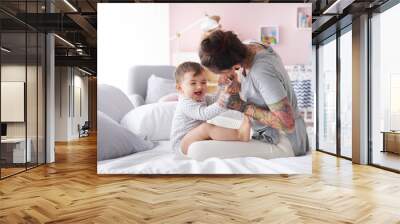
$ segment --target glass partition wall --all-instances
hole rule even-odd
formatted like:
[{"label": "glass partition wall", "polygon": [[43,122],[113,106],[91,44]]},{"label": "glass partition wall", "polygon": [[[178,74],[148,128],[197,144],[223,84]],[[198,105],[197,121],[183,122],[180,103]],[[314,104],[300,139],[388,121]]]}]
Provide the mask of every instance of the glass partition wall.
[{"label": "glass partition wall", "polygon": [[[400,3],[390,0],[379,7],[370,12],[368,30],[368,38],[369,42],[368,49],[369,54],[368,65],[368,139],[368,164],[400,173],[400,99],[400,64],[398,58],[398,52],[400,52],[400,34],[397,27],[400,20]],[[349,159],[352,157],[352,33],[351,25],[339,31],[333,36],[317,44],[317,108],[317,150],[332,154]]]},{"label": "glass partition wall", "polygon": [[317,45],[317,121],[317,150],[349,159],[352,157],[352,65],[352,42],[351,25],[350,25],[323,41]]},{"label": "glass partition wall", "polygon": [[336,132],[337,134],[336,123],[336,94],[337,96],[336,87],[336,37],[334,36],[320,44],[318,48],[318,143],[317,148],[324,151],[334,154],[336,153],[337,143]]},{"label": "glass partition wall", "polygon": [[[45,34],[38,31],[28,25],[16,20],[10,15],[0,11],[0,44],[1,48],[0,65],[0,88],[1,92],[0,103],[1,138],[0,151],[0,179],[4,178],[37,166],[41,164],[45,163],[45,70]],[[26,12],[34,12],[39,9],[37,2],[30,2],[28,6],[23,2],[19,2],[19,7]]]},{"label": "glass partition wall", "polygon": [[340,38],[340,47],[339,51],[340,58],[339,62],[340,66],[340,153],[342,157],[352,158],[352,38],[351,25],[344,29]]},{"label": "glass partition wall", "polygon": [[398,57],[400,50],[400,42],[399,44],[400,34],[398,28],[398,21],[400,21],[400,3],[385,11],[373,15],[371,19],[371,53],[370,102],[370,139],[372,144],[370,146],[370,163],[380,167],[400,172],[400,72],[400,65]]},{"label": "glass partition wall", "polygon": [[[1,178],[26,170],[26,158],[30,156],[30,151],[25,149],[31,144],[26,145],[26,108],[25,104],[26,86],[26,40],[26,35],[24,32],[16,33],[6,33],[2,32],[1,37],[1,44],[2,48],[1,57],[1,108],[1,118],[2,134],[0,147],[1,153]],[[31,162],[28,158],[27,162]]]}]

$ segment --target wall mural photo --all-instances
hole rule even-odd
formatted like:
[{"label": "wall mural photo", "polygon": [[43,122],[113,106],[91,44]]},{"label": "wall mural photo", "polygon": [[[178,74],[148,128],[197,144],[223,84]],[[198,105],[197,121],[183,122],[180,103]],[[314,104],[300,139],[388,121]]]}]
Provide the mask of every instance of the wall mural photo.
[{"label": "wall mural photo", "polygon": [[[97,174],[310,174],[312,168],[311,149],[307,125],[313,125],[311,86],[305,79],[310,79],[309,69],[298,69],[311,67],[311,30],[298,30],[297,25],[297,8],[311,8],[311,4],[274,4],[254,3],[242,4],[230,3],[206,4],[194,3],[146,4],[114,4],[100,3],[98,7],[98,135]],[[276,30],[271,33],[263,28],[272,28]],[[247,14],[244,21],[238,14]],[[300,93],[300,105],[297,97]],[[303,117],[308,115],[306,123]]]}]

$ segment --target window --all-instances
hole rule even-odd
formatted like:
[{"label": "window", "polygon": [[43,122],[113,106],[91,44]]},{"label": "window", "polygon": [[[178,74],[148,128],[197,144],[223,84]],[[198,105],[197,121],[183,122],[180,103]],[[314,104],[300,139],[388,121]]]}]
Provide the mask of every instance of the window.
[{"label": "window", "polygon": [[[400,6],[399,4],[381,13],[374,15],[371,20],[372,38],[372,53],[371,57],[372,61],[371,82],[371,95],[370,99],[371,109],[370,119],[372,123],[370,126],[372,145],[371,162],[373,164],[397,170],[400,170],[400,132],[394,132],[400,130],[400,102],[399,98],[400,94],[400,69],[398,57],[398,52],[400,52],[400,42],[399,44],[400,34],[397,29],[400,18]],[[386,134],[388,138],[384,139]]]},{"label": "window", "polygon": [[352,37],[351,26],[350,30],[341,35],[340,40],[340,123],[340,145],[340,154],[345,157],[352,158]]},{"label": "window", "polygon": [[337,144],[336,137],[336,93],[336,40],[334,39],[324,44],[319,46],[318,51],[318,117],[318,149],[321,150],[332,153],[336,153]]}]

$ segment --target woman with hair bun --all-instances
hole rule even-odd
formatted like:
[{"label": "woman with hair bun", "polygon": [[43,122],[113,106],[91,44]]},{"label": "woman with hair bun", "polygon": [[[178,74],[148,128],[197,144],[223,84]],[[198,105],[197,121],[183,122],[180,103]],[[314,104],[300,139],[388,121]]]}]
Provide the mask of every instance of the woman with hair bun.
[{"label": "woman with hair bun", "polygon": [[[239,111],[252,118],[252,127],[254,131],[253,139],[257,139],[276,147],[283,140],[289,141],[294,156],[298,156],[306,154],[309,149],[309,144],[304,121],[298,110],[296,96],[291,85],[290,79],[279,56],[271,47],[257,43],[243,44],[233,32],[229,31],[216,30],[208,35],[201,41],[199,53],[201,64],[219,76],[220,94],[218,101],[221,105],[229,109]],[[252,151],[248,148],[243,150]]]}]

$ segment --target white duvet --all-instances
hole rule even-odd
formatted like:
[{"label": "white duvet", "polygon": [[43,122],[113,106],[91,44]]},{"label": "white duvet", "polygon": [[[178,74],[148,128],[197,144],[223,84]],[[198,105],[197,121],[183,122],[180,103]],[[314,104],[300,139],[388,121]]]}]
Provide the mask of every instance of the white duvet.
[{"label": "white duvet", "polygon": [[312,174],[312,165],[311,154],[299,157],[279,158],[267,160],[260,158],[252,157],[225,159],[210,158],[203,161],[199,161],[179,158],[172,152],[168,141],[160,141],[154,149],[147,151],[138,153],[115,159],[98,161],[97,170],[98,174]]}]

